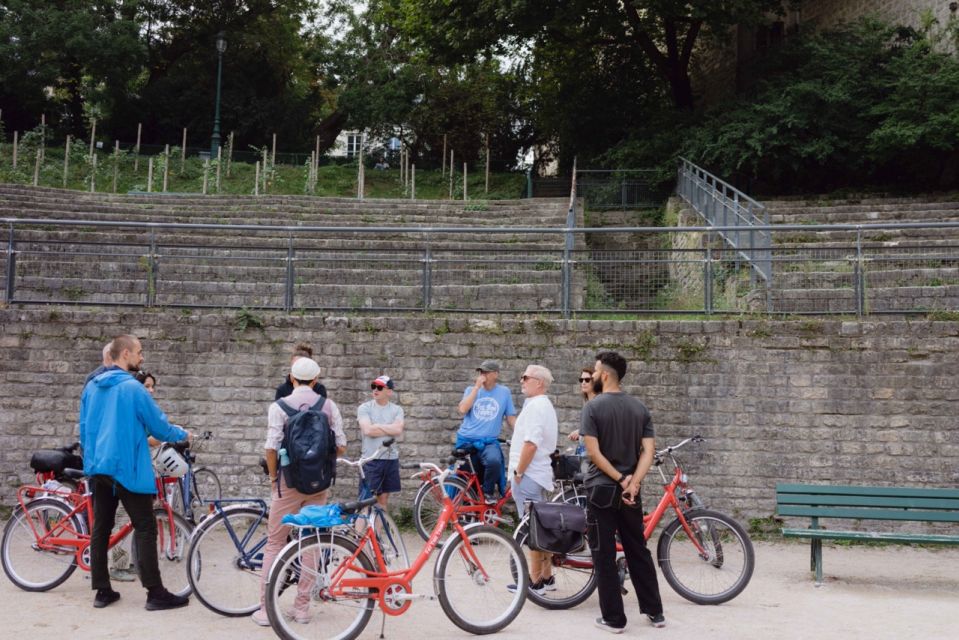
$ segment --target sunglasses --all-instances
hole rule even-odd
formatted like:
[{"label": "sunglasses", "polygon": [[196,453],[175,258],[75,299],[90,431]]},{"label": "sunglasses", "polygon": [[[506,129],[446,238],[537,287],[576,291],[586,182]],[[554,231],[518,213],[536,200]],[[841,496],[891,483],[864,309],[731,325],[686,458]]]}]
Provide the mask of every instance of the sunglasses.
[{"label": "sunglasses", "polygon": [[370,386],[371,390],[375,391],[379,390],[381,391],[385,389],[387,387],[375,384],[371,384]]},{"label": "sunglasses", "polygon": [[529,380],[535,379],[539,379],[535,377],[527,375],[522,375],[520,378],[521,381],[525,382]]},{"label": "sunglasses", "polygon": [[581,377],[579,380],[580,383],[588,383],[592,382],[592,378],[590,377]]}]

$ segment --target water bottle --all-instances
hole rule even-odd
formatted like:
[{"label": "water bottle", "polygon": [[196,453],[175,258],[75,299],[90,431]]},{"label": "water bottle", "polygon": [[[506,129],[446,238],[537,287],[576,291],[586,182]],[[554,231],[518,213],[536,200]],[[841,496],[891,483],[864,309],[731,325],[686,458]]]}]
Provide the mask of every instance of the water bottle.
[{"label": "water bottle", "polygon": [[575,450],[575,455],[580,457],[585,456],[586,452],[586,448],[581,437],[577,446]]},{"label": "water bottle", "polygon": [[281,466],[287,466],[290,464],[290,460],[286,448],[281,448],[278,452]]}]

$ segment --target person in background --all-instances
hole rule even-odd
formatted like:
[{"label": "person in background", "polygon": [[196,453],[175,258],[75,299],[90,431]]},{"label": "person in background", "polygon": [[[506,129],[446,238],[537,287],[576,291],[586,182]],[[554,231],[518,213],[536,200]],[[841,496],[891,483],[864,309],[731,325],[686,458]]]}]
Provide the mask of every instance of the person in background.
[{"label": "person in background", "polygon": [[510,390],[497,382],[501,365],[496,360],[484,360],[476,370],[477,376],[473,385],[466,388],[457,409],[464,418],[457,432],[456,448],[472,448],[476,453],[471,455],[473,465],[482,478],[482,488],[486,502],[496,502],[495,493],[497,486],[504,495],[506,488],[505,468],[503,456],[498,440],[504,418],[511,428],[515,425],[517,412],[514,407]]},{"label": "person in background", "polygon": [[[304,342],[298,342],[293,346],[290,362],[291,366],[301,357],[313,359],[313,350],[312,346]],[[286,397],[290,395],[294,388],[289,374],[284,381],[276,388],[274,401]],[[313,391],[320,396],[327,397],[327,389],[317,378],[312,387]]]},{"label": "person in background", "polygon": [[[373,398],[359,406],[357,410],[357,418],[362,435],[362,457],[369,457],[381,451],[383,442],[390,438],[399,438],[404,431],[405,418],[403,409],[391,401],[395,385],[394,381],[387,375],[382,375],[372,381],[370,387]],[[394,442],[386,453],[364,465],[365,480],[361,483],[359,499],[376,496],[378,504],[383,508],[387,509],[389,493],[398,493],[401,488],[399,465],[399,446]]]},{"label": "person in background", "polygon": [[[590,366],[584,366],[581,370],[579,378],[579,385],[584,404],[588,402],[601,392],[601,388],[597,388],[596,384],[592,376],[594,368]],[[577,429],[570,432],[567,436],[569,440],[576,442],[580,441],[580,431]],[[585,452],[582,450],[582,442],[577,449],[577,456]]]}]

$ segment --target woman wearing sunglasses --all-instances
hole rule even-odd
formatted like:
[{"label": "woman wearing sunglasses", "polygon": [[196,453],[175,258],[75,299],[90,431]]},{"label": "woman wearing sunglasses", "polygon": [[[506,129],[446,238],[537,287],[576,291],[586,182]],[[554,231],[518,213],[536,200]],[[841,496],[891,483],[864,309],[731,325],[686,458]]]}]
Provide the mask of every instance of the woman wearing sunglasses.
[{"label": "woman wearing sunglasses", "polygon": [[[602,391],[596,389],[592,375],[595,367],[590,367],[584,366],[581,370],[579,378],[579,383],[580,391],[583,397],[584,404],[592,399]],[[578,442],[580,438],[579,431],[577,428],[567,436],[569,440]]]}]

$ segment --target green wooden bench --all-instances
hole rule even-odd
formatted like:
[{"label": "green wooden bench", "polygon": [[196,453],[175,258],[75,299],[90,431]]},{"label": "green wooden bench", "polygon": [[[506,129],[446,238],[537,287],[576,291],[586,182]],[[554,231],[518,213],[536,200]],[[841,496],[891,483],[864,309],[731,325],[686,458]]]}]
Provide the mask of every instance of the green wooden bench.
[{"label": "green wooden bench", "polygon": [[896,487],[872,487],[833,485],[780,484],[776,485],[777,515],[784,517],[811,517],[811,527],[804,529],[783,527],[782,534],[788,538],[811,538],[811,570],[815,572],[816,586],[822,584],[822,540],[858,540],[905,543],[959,544],[959,535],[925,534],[902,532],[876,532],[856,530],[839,530],[820,527],[820,519],[897,521],[902,522],[959,522],[959,489],[943,489]]}]

